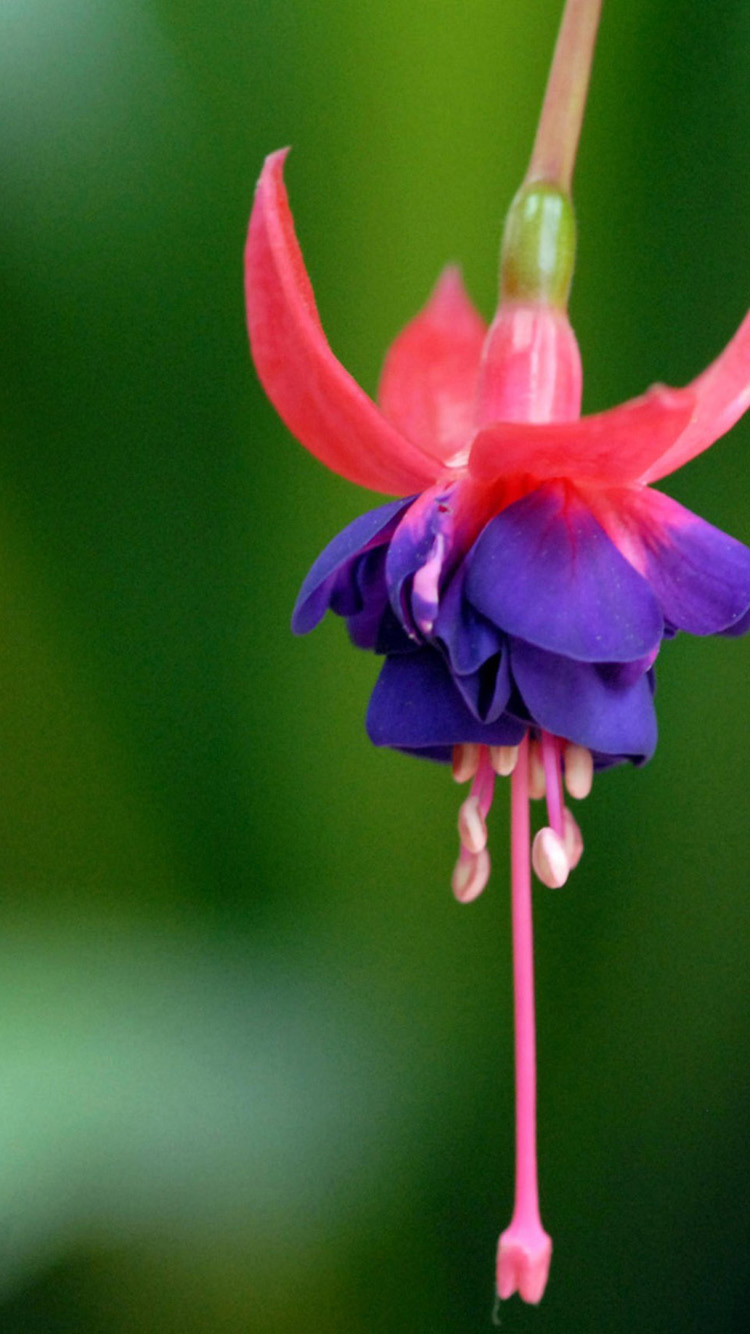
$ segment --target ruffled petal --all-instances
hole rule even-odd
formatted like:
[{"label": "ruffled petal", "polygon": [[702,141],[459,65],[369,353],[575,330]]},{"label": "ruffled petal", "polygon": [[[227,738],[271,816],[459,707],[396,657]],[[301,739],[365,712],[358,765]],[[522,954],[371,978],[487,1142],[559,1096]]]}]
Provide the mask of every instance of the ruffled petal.
[{"label": "ruffled petal", "polygon": [[660,643],[664,621],[648,584],[619,552],[574,489],[561,483],[550,483],[515,502],[488,523],[467,558],[466,596],[474,607],[501,630],[555,653],[583,662],[628,662],[644,657]]},{"label": "ruffled petal", "polygon": [[[338,614],[345,616],[348,633],[353,644],[358,648],[382,654],[393,652],[413,651],[413,647],[394,616],[389,603],[385,575],[386,546],[379,546],[365,553],[355,561],[344,586],[343,596],[335,589],[330,602],[331,609]],[[344,582],[340,575],[337,584]]]},{"label": "ruffled petal", "polygon": [[542,480],[564,477],[583,482],[588,480],[615,485],[637,480],[654,461],[664,455],[681,435],[690,419],[695,399],[691,389],[675,390],[656,385],[643,396],[602,413],[584,417],[577,421],[563,421],[538,424],[499,422],[478,432],[470,452],[469,471],[478,481],[489,482],[504,476],[523,474]]},{"label": "ruffled petal", "polygon": [[474,716],[484,723],[494,723],[508,707],[512,692],[512,684],[507,647],[502,652],[489,659],[475,672],[471,674],[454,675],[455,684]]},{"label": "ruffled petal", "polygon": [[438,611],[441,580],[444,566],[451,549],[455,519],[450,487],[446,488],[438,486],[430,489],[414,500],[399,523],[389,546],[386,563],[386,575],[392,607],[407,633],[412,636],[431,633]]},{"label": "ruffled petal", "polygon": [[503,634],[492,623],[478,613],[465,596],[466,566],[462,563],[456,571],[440,600],[440,605],[434,628],[434,637],[440,641],[446,650],[453,674],[458,677],[473,675],[491,658],[501,652],[503,644]]},{"label": "ruffled petal", "polygon": [[657,743],[657,725],[649,674],[644,674],[634,683],[624,683],[617,668],[579,662],[545,652],[520,641],[511,641],[510,652],[511,673],[530,715],[537,724],[549,732],[584,746],[602,756],[626,757],[638,763],[650,758]]},{"label": "ruffled petal", "polygon": [[750,606],[750,550],[744,545],[700,518],[664,494],[647,488],[630,488],[606,493],[597,512],[602,524],[620,550],[648,582],[658,601],[665,619],[673,626],[697,635],[705,635],[729,630],[742,619]]},{"label": "ruffled petal", "polygon": [[640,479],[646,482],[656,481],[670,474],[709,447],[732,427],[750,406],[750,314],[748,314],[727,346],[715,361],[689,385],[686,391],[694,394],[695,406],[691,419],[675,444],[651,465]]},{"label": "ruffled petal", "polygon": [[379,403],[384,414],[410,441],[445,464],[467,443],[472,433],[474,402],[486,325],[467,297],[459,269],[450,266],[442,274],[426,306],[406,327],[396,339],[387,356],[379,389]]},{"label": "ruffled petal", "polygon": [[395,501],[361,515],[333,538],[316,560],[304,580],[292,615],[292,630],[297,634],[306,634],[315,627],[335,600],[334,610],[340,615],[353,616],[363,605],[362,591],[356,580],[355,563],[365,552],[388,542],[398,523],[399,518],[412,501]]},{"label": "ruffled petal", "polygon": [[283,165],[287,149],[267,157],[257,188],[245,253],[245,276],[249,334],[254,361],[263,387],[288,428],[310,452],[329,468],[359,485],[399,496],[422,489],[436,478],[436,464],[389,423],[332,353],[324,334],[294,229],[283,179]]},{"label": "ruffled petal", "polygon": [[526,729],[526,725],[504,715],[489,724],[481,722],[473,715],[457,689],[444,660],[436,649],[425,648],[407,656],[387,658],[376,683],[367,713],[367,732],[373,744],[411,751],[433,752],[443,747],[472,742],[495,745],[513,745],[519,743]]}]

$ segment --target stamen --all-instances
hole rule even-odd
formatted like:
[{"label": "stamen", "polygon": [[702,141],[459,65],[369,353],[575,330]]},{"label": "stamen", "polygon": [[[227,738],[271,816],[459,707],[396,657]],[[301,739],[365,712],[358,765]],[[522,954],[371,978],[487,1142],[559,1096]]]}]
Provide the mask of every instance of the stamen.
[{"label": "stamen", "polygon": [[491,867],[490,858],[486,848],[475,854],[468,851],[463,845],[452,876],[452,890],[457,901],[464,904],[474,901],[484,889],[488,881]]},{"label": "stamen", "polygon": [[477,752],[474,776],[470,793],[460,808],[458,822],[461,849],[452,879],[453,892],[460,902],[470,902],[480,894],[486,885],[490,872],[490,859],[486,850],[487,836],[486,818],[493,800],[495,775],[490,762],[489,751],[486,746],[463,747]]},{"label": "stamen", "polygon": [[495,776],[490,760],[488,748],[480,745],[477,772],[471,790],[471,796],[477,799],[478,804],[482,817],[486,818],[493,801]]},{"label": "stamen", "polygon": [[558,738],[543,730],[541,736],[541,753],[544,770],[549,824],[561,841],[564,835],[562,790],[560,756],[560,748]]},{"label": "stamen", "polygon": [[564,826],[564,845],[570,869],[575,869],[581,859],[584,849],[584,845],[581,830],[570,810],[566,807],[563,812]]},{"label": "stamen", "polygon": [[530,740],[528,749],[529,759],[529,795],[532,800],[540,800],[545,796],[546,788],[545,773],[539,743],[535,740]]},{"label": "stamen", "polygon": [[555,889],[560,888],[566,883],[570,870],[570,866],[564,842],[554,829],[545,826],[535,836],[532,852],[532,865],[537,876],[547,887]]},{"label": "stamen", "polygon": [[518,760],[519,746],[492,746],[489,748],[490,754],[490,759],[493,769],[498,776],[506,777],[512,775]]},{"label": "stamen", "polygon": [[454,780],[458,783],[463,783],[475,777],[479,763],[480,753],[480,745],[473,744],[463,744],[454,746],[452,758],[452,772]]},{"label": "stamen", "polygon": [[478,798],[471,794],[462,805],[459,811],[458,822],[459,835],[462,844],[470,853],[477,854],[486,847],[487,839],[487,826],[481,811]]},{"label": "stamen", "polygon": [[564,768],[565,786],[570,796],[580,800],[588,796],[592,788],[594,767],[592,752],[586,748],[569,742],[564,749]]},{"label": "stamen", "polygon": [[512,1221],[499,1240],[497,1260],[497,1292],[503,1300],[517,1290],[524,1301],[537,1303],[543,1295],[550,1263],[552,1243],[542,1226],[539,1214],[536,1145],[536,1060],[533,961],[533,938],[531,892],[529,797],[529,744],[526,738],[521,746],[511,788],[511,841],[516,1097],[516,1167],[515,1200]]}]

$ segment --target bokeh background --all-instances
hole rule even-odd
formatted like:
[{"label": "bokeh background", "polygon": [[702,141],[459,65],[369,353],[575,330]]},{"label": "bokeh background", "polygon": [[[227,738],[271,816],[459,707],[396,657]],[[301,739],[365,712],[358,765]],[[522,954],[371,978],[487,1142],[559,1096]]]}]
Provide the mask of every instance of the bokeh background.
[{"label": "bokeh background", "polygon": [[[461,1332],[490,1328],[495,1240],[509,1217],[512,1193],[512,1045],[504,792],[493,817],[494,880],[481,902],[462,910],[450,898],[457,794],[442,769],[369,748],[362,721],[377,662],[348,648],[340,622],[296,642],[287,629],[297,585],[324,541],[372,500],[316,465],[289,437],[262,396],[246,354],[240,259],[254,183],[266,152],[292,142],[288,179],[300,235],[333,348],[371,392],[388,341],[420,305],[445,261],[459,260],[481,310],[492,313],[501,218],[524,170],[562,3],[546,0],[0,0],[0,601],[0,1330],[18,1332],[239,1334]],[[548,1294],[538,1311],[508,1303],[503,1327],[523,1331],[736,1331],[748,1321],[749,1168],[748,642],[679,640],[660,666],[661,747],[649,768],[603,776],[581,814],[588,852],[566,891],[536,895],[543,1214],[557,1244]],[[586,408],[602,408],[659,380],[683,384],[719,351],[750,304],[750,9],[745,0],[607,0],[575,184],[581,237],[572,311],[586,366]],[[750,541],[750,422],[667,484],[673,496]]]}]

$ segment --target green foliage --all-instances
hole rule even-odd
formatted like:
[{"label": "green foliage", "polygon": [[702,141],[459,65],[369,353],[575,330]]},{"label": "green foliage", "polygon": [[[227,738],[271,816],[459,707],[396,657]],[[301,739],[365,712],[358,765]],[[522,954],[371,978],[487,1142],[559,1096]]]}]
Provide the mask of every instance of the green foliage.
[{"label": "green foliage", "polygon": [[[495,1240],[509,1213],[512,1177],[510,984],[502,800],[493,822],[494,877],[484,900],[461,910],[449,898],[457,794],[440,770],[368,748],[361,722],[376,663],[352,652],[338,623],[300,644],[287,631],[296,588],[320,545],[362,507],[363,497],[316,466],[289,438],[256,386],[242,327],[241,254],[254,181],[265,153],[290,141],[289,192],[334,350],[373,392],[385,345],[425,298],[443,264],[459,259],[481,309],[493,309],[501,219],[525,168],[560,9],[559,0],[355,4],[354,0],[4,0],[0,8],[1,326],[0,441],[1,728],[0,803],[0,1328],[6,1331],[365,1334],[488,1329]],[[568,890],[537,895],[542,1205],[556,1247],[548,1295],[538,1312],[508,1306],[506,1326],[534,1330],[727,1332],[746,1327],[749,912],[746,891],[748,642],[678,642],[666,649],[660,675],[661,747],[650,769],[602,777],[581,816],[588,851]],[[579,251],[571,310],[583,347],[588,408],[604,407],[658,380],[684,382],[721,348],[749,304],[750,21],[744,1],[606,4],[576,180]],[[679,499],[750,541],[746,423],[679,479]]]}]

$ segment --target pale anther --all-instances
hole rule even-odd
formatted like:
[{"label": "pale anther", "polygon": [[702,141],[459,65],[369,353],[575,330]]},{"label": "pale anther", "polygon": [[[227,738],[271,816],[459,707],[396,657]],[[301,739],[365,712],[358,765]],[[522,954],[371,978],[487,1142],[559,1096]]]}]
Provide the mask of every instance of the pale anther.
[{"label": "pale anther", "polygon": [[468,852],[472,854],[478,854],[486,847],[487,839],[487,829],[477,796],[470,795],[461,805],[458,817],[458,829],[461,842]]},{"label": "pale anther", "polygon": [[564,767],[564,779],[567,792],[574,798],[580,800],[588,796],[591,790],[593,781],[593,757],[591,751],[584,747],[572,743],[565,746],[563,755]]},{"label": "pale anther", "polygon": [[570,869],[566,850],[562,839],[549,827],[544,827],[536,834],[532,848],[532,865],[537,876],[543,884],[550,888],[560,888],[566,883]]},{"label": "pale anther", "polygon": [[564,833],[563,842],[570,869],[575,869],[581,859],[584,849],[584,845],[581,830],[570,810],[566,807],[563,813]]},{"label": "pale anther", "polygon": [[458,783],[464,783],[474,778],[477,772],[480,755],[480,748],[478,744],[462,744],[454,746],[452,757],[452,772],[454,780]]},{"label": "pale anther", "polygon": [[494,772],[499,776],[506,777],[511,775],[515,769],[518,758],[519,746],[489,746],[490,759]]},{"label": "pale anther", "polygon": [[460,903],[468,903],[476,899],[485,887],[489,878],[490,870],[490,858],[488,853],[486,849],[475,855],[462,853],[457,862],[452,875],[452,890],[455,897]]},{"label": "pale anther", "polygon": [[529,747],[529,797],[534,800],[540,800],[546,795],[546,781],[540,746],[537,741],[531,741]]}]

